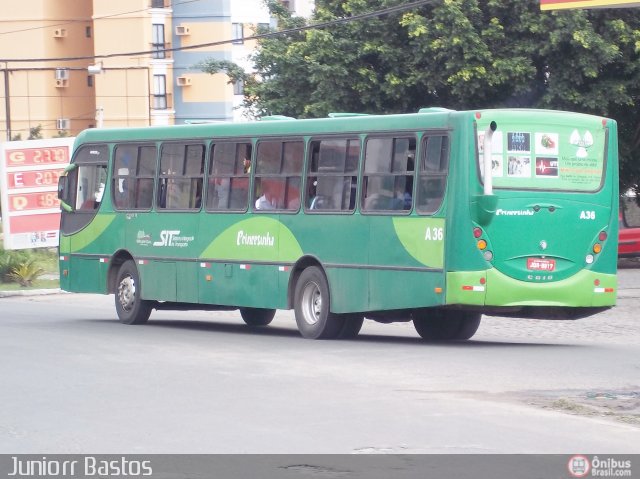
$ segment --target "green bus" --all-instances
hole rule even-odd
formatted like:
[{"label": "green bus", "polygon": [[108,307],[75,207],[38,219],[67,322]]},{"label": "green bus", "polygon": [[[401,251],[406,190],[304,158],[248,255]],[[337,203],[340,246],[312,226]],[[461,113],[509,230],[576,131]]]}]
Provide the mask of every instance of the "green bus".
[{"label": "green bus", "polygon": [[61,287],[66,291],[114,294],[117,314],[123,324],[145,323],[153,310],[238,310],[249,326],[269,325],[277,309],[294,309],[298,329],[304,338],[354,338],[367,318],[381,322],[412,321],[419,335],[428,340],[468,340],[477,330],[482,314],[541,319],[578,319],[614,306],[617,286],[618,186],[617,131],[615,120],[561,111],[514,109],[463,111],[427,107],[414,114],[376,115],[337,113],[321,119],[265,118],[261,121],[138,128],[85,130],[76,139],[72,161],[58,187],[62,210],[60,240]]}]

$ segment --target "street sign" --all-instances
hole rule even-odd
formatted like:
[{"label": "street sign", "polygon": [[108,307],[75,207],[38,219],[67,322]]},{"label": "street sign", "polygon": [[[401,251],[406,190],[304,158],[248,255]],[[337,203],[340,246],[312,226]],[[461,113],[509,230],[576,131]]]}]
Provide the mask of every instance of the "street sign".
[{"label": "street sign", "polygon": [[21,141],[0,143],[0,183],[2,207],[2,222],[5,249],[21,249],[43,247],[57,247],[59,238],[58,233],[60,218],[60,208],[57,196],[57,187],[58,179],[63,173],[70,160],[74,138]]}]

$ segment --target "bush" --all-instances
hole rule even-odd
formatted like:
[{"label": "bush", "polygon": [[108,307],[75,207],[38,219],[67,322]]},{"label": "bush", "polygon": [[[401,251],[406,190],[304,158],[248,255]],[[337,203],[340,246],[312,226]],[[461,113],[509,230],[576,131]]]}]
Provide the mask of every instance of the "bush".
[{"label": "bush", "polygon": [[6,251],[0,247],[0,281],[5,282],[14,282],[9,276],[13,271],[29,261],[30,257],[28,253],[24,251]]},{"label": "bush", "polygon": [[18,283],[23,287],[27,287],[31,286],[34,280],[44,273],[44,269],[40,267],[35,259],[31,259],[14,268],[7,276],[11,280]]}]

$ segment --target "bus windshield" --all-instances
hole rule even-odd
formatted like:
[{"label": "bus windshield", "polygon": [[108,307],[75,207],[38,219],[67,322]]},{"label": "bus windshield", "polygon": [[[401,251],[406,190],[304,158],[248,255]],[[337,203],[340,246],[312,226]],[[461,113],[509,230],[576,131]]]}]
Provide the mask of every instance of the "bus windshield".
[{"label": "bus windshield", "polygon": [[604,181],[605,151],[608,132],[600,118],[583,115],[563,115],[559,112],[543,111],[517,111],[482,113],[477,121],[477,156],[480,177],[483,176],[484,153],[483,149],[485,132],[491,120],[497,122],[497,130],[493,133],[491,154],[493,186],[498,189],[526,189],[594,192],[600,189]]}]

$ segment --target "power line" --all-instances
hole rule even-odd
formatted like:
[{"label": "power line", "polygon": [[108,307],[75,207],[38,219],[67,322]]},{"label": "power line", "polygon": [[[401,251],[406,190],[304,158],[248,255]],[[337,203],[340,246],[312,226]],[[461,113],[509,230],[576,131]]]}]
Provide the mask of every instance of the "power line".
[{"label": "power line", "polygon": [[155,54],[162,52],[171,52],[191,50],[228,44],[241,41],[256,40],[275,37],[310,30],[321,29],[333,26],[382,16],[412,9],[420,6],[434,3],[441,0],[418,0],[413,2],[358,15],[347,17],[343,17],[335,20],[299,27],[273,32],[232,39],[180,47],[129,52],[87,56],[29,59],[0,59],[0,62],[19,62],[23,63],[30,62],[46,62],[53,61],[62,62],[86,60],[102,60],[112,58],[137,56],[141,56]]},{"label": "power line", "polygon": [[[58,27],[72,24],[77,23],[84,23],[91,20],[70,20],[62,23],[52,24],[32,27],[16,30],[1,32],[0,31],[0,35],[10,34],[49,28]],[[148,7],[148,8],[113,14],[96,17],[92,19],[93,21],[98,20],[110,18],[130,14],[143,12],[155,7]],[[183,1],[174,3],[174,5],[179,5],[196,2],[202,0],[183,0]]]}]

